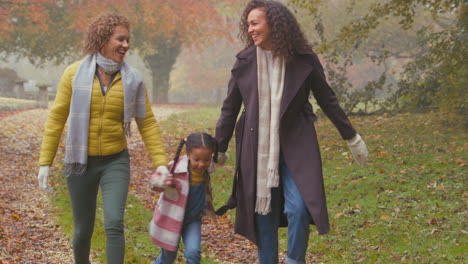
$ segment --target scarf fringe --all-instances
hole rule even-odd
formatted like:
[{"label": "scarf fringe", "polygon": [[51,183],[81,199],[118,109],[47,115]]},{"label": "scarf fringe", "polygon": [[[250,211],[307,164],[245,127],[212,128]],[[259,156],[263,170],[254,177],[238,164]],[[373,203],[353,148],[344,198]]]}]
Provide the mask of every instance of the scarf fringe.
[{"label": "scarf fringe", "polygon": [[75,176],[79,176],[83,175],[86,171],[87,170],[87,166],[86,164],[76,163],[67,163],[65,164],[64,173],[66,177]]},{"label": "scarf fringe", "polygon": [[256,199],[255,212],[261,215],[265,215],[269,213],[271,210],[270,203],[271,197],[258,197],[258,195]]},{"label": "scarf fringe", "polygon": [[278,187],[279,185],[279,173],[278,168],[269,168],[267,172],[268,174],[267,187],[270,188]]},{"label": "scarf fringe", "polygon": [[131,137],[131,122],[124,122],[123,126],[125,135],[127,137]]},{"label": "scarf fringe", "polygon": [[[123,123],[124,133],[126,137],[131,137],[131,121],[128,121]],[[144,119],[145,118],[135,118],[135,121],[139,127],[142,127]]]}]

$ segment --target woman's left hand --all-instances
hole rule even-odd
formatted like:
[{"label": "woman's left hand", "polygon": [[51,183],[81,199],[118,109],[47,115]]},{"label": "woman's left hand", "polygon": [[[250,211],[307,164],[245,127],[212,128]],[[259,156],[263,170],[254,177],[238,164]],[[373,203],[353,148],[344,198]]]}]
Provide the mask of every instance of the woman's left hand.
[{"label": "woman's left hand", "polygon": [[225,152],[218,152],[217,163],[219,165],[224,165],[227,160],[229,157],[229,155]]},{"label": "woman's left hand", "polygon": [[152,189],[156,187],[157,188],[162,188],[167,186],[169,184],[167,184],[169,177],[171,177],[170,181],[172,184],[172,176],[166,166],[159,166],[156,170],[151,176],[150,183],[150,188]]},{"label": "woman's left hand", "polygon": [[357,164],[362,167],[365,167],[367,162],[368,152],[367,147],[364,141],[359,134],[356,134],[356,136],[349,140],[345,140],[348,145]]},{"label": "woman's left hand", "polygon": [[172,174],[169,174],[165,182],[165,185],[169,187],[175,187],[174,178]]}]

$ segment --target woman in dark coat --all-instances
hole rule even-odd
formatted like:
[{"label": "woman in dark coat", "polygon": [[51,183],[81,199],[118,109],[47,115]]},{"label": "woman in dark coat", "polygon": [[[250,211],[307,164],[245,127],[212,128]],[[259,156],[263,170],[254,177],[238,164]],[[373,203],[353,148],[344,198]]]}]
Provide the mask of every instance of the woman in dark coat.
[{"label": "woman in dark coat", "polygon": [[[310,224],[315,224],[319,234],[326,234],[329,230],[328,216],[325,197],[319,148],[314,123],[316,119],[308,96],[312,92],[322,110],[333,123],[349,146],[357,163],[364,167],[367,157],[367,149],[365,143],[357,133],[339,104],[335,95],[328,85],[320,62],[305,38],[296,20],[290,11],[279,2],[264,0],[253,0],[247,6],[240,21],[240,36],[247,47],[238,54],[216,129],[216,138],[219,143],[219,152],[226,152],[235,127],[236,137],[236,148],[237,176],[232,196],[227,204],[228,208],[237,207],[236,214],[235,231],[257,244],[260,263],[270,264],[278,262],[278,241],[277,232],[279,226],[288,226],[288,246],[287,263],[304,263],[308,240]],[[236,121],[243,103],[244,109],[237,123]]]}]

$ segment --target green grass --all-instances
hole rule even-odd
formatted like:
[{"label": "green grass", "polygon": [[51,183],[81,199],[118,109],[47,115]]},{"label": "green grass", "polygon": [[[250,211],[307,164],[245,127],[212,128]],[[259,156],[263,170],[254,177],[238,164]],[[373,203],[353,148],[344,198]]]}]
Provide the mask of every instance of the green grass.
[{"label": "green grass", "polygon": [[324,171],[328,205],[332,229],[329,236],[311,236],[309,251],[314,255],[319,255],[318,261],[329,263],[353,263],[361,260],[365,263],[462,263],[466,249],[466,206],[463,199],[467,195],[464,191],[467,173],[466,131],[448,127],[443,125],[443,119],[435,114],[406,114],[392,117],[375,117],[357,118],[352,121],[367,143],[370,154],[369,166],[363,169],[347,165],[351,160],[349,152],[342,142],[330,122],[323,120],[318,123],[318,129],[324,163]]},{"label": "green grass", "polygon": [[[468,156],[466,130],[449,126],[438,113],[390,115],[352,118],[353,124],[367,143],[369,151],[369,167],[361,168],[353,164],[351,154],[335,128],[325,117],[316,122],[324,168],[324,176],[331,227],[330,233],[325,236],[317,236],[312,226],[307,258],[317,263],[466,263],[467,227],[466,185]],[[126,263],[147,263],[160,252],[149,242],[146,227],[151,214],[136,198],[130,195],[126,214],[127,256]],[[171,134],[164,139],[169,143],[168,152],[172,156],[179,139],[193,132],[205,132],[213,134],[220,106],[198,108],[189,113],[173,115],[161,124],[162,131]],[[225,167],[219,168],[213,176],[213,188],[216,208],[224,203],[230,194],[234,161],[233,143],[231,139],[230,158]],[[55,201],[60,219],[60,225],[71,231],[71,216],[66,187],[58,183]],[[100,223],[96,228],[92,249],[104,259],[104,237]],[[280,231],[280,250],[286,250],[286,229]],[[206,263],[216,263],[207,259]]]},{"label": "green grass", "polygon": [[25,109],[29,108],[33,108],[38,106],[38,102],[35,100],[20,99],[16,98],[6,97],[0,97],[0,111],[8,111]]}]

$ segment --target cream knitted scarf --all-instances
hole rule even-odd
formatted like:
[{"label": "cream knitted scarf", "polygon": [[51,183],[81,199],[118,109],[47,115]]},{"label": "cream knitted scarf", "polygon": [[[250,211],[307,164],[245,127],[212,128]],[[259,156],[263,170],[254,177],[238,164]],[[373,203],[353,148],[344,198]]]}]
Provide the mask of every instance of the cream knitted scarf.
[{"label": "cream knitted scarf", "polygon": [[256,213],[264,215],[271,211],[271,188],[279,186],[279,168],[280,142],[279,138],[280,106],[283,90],[285,70],[284,60],[280,57],[273,57],[271,52],[257,47],[257,67],[258,83],[259,105],[259,121],[257,161],[257,193],[255,209]]}]

